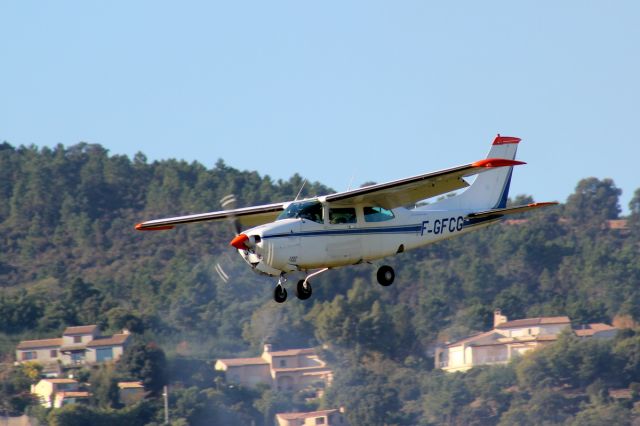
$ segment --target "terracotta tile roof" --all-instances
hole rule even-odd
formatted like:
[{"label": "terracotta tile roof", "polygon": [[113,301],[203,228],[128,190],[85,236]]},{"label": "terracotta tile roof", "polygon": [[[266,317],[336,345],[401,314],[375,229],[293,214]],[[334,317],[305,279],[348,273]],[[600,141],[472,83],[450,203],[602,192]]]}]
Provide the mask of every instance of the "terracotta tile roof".
[{"label": "terracotta tile roof", "polygon": [[281,413],[277,413],[276,416],[277,416],[284,420],[299,420],[308,418],[326,416],[340,411],[337,409],[329,409],[331,410],[326,410],[310,412]]},{"label": "terracotta tile roof", "polygon": [[87,347],[112,346],[123,345],[130,336],[130,334],[114,334],[113,336],[103,337],[98,337],[91,341],[86,344]]},{"label": "terracotta tile roof", "polygon": [[475,347],[492,346],[509,345],[519,344],[523,344],[535,342],[548,342],[557,340],[557,336],[549,335],[545,335],[543,336],[526,336],[526,338],[512,338],[497,340],[492,342],[476,343],[469,345]]},{"label": "terracotta tile roof", "polygon": [[633,396],[632,395],[631,389],[627,388],[625,389],[610,389],[609,392],[609,396],[615,399],[629,399]]},{"label": "terracotta tile roof", "polygon": [[56,394],[56,398],[75,398],[90,397],[91,395],[89,392],[85,391],[63,391],[65,392],[60,392]]},{"label": "terracotta tile roof", "polygon": [[60,349],[61,352],[86,351],[86,344],[77,344],[73,345],[69,345],[61,346]]},{"label": "terracotta tile roof", "polygon": [[269,363],[262,358],[258,357],[252,358],[244,358],[222,359],[217,360],[224,364],[228,367],[242,366],[247,365],[269,365]]},{"label": "terracotta tile roof", "polygon": [[333,371],[325,365],[318,366],[298,367],[281,368],[273,367],[272,370],[279,373],[292,372],[299,372],[322,373],[330,373]]},{"label": "terracotta tile roof", "polygon": [[479,333],[453,342],[446,345],[448,347],[457,346],[478,341],[482,339],[488,338],[495,334],[495,337],[498,338],[503,337],[502,335],[491,330],[490,331]]},{"label": "terracotta tile roof", "polygon": [[142,382],[138,381],[134,382],[118,382],[118,388],[123,389],[133,389],[140,388],[144,389]]},{"label": "terracotta tile roof", "polygon": [[628,229],[627,220],[625,219],[617,219],[615,220],[608,220],[607,223],[608,228],[611,229],[624,230]]},{"label": "terracotta tile roof", "polygon": [[52,347],[59,347],[62,343],[62,338],[56,338],[54,339],[46,339],[36,340],[22,341],[18,344],[17,349],[21,350],[26,349],[47,348]]},{"label": "terracotta tile roof", "polygon": [[63,335],[79,335],[92,334],[93,332],[97,327],[96,325],[88,325],[84,326],[77,326],[67,327],[64,332]]},{"label": "terracotta tile roof", "polygon": [[41,379],[41,381],[45,381],[56,384],[74,384],[78,383],[75,379],[63,378],[44,378],[46,379]]},{"label": "terracotta tile roof", "polygon": [[566,316],[560,316],[556,317],[542,317],[521,319],[509,321],[500,324],[495,327],[497,329],[511,328],[533,326],[539,325],[560,324],[570,324],[570,319]]},{"label": "terracotta tile roof", "polygon": [[303,348],[301,349],[294,349],[279,351],[273,351],[269,352],[272,357],[291,356],[302,355],[315,354],[315,350],[312,348]]},{"label": "terracotta tile roof", "polygon": [[586,324],[585,328],[579,329],[574,330],[575,334],[580,337],[587,337],[592,336],[600,332],[612,331],[617,330],[617,328],[603,323],[595,323],[591,324]]}]

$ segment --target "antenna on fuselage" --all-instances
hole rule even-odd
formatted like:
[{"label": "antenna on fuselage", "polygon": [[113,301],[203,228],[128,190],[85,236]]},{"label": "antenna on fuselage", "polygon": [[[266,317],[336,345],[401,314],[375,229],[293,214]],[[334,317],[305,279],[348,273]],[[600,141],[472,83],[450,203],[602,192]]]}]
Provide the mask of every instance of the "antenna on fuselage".
[{"label": "antenna on fuselage", "polygon": [[297,201],[300,196],[305,185],[307,181],[307,179],[305,178],[302,184],[300,189],[297,194],[294,201]]},{"label": "antenna on fuselage", "polygon": [[352,173],[347,189],[347,191],[350,191],[353,184],[353,182],[355,178],[355,173],[356,172]]}]

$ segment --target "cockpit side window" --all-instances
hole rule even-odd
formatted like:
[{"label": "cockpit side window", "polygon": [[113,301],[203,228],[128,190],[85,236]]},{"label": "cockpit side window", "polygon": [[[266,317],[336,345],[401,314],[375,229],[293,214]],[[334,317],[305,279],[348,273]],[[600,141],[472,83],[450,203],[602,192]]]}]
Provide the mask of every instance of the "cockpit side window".
[{"label": "cockpit side window", "polygon": [[381,207],[364,207],[363,210],[365,222],[381,222],[391,220],[395,217],[392,211]]},{"label": "cockpit side window", "polygon": [[355,208],[329,208],[329,220],[331,224],[348,224],[357,222],[356,212]]},{"label": "cockpit side window", "polygon": [[277,220],[292,218],[298,218],[310,220],[314,222],[322,224],[324,222],[323,207],[321,203],[317,201],[307,201],[305,202],[292,203],[278,216]]}]

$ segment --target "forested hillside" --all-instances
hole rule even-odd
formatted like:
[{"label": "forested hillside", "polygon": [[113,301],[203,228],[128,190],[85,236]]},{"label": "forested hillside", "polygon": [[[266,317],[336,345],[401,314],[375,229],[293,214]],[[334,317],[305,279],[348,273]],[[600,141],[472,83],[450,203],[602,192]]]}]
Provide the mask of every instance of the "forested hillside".
[{"label": "forested hillside", "polygon": [[[57,336],[68,325],[97,323],[107,332],[127,327],[162,347],[174,369],[186,360],[207,361],[230,356],[255,356],[266,341],[278,348],[326,345],[323,355],[335,370],[335,384],[319,404],[332,407],[344,405],[353,424],[537,424],[592,424],[589,419],[611,418],[630,422],[633,405],[612,401],[602,389],[640,384],[640,336],[636,336],[635,321],[640,320],[640,190],[634,196],[625,229],[615,229],[608,220],[619,218],[618,191],[613,181],[585,178],[564,204],[432,246],[388,259],[396,269],[396,282],[388,289],[375,284],[374,267],[364,265],[331,271],[314,281],[314,296],[305,302],[292,298],[282,305],[272,302],[273,279],[254,275],[228,245],[233,234],[228,224],[199,224],[162,232],[135,232],[134,224],[150,218],[217,210],[222,196],[235,193],[241,206],[294,199],[304,179],[297,175],[286,181],[277,181],[250,171],[239,171],[218,160],[213,166],[172,160],[148,162],[144,155],[111,157],[102,146],[89,144],[52,148],[14,147],[5,143],[0,148],[0,350],[5,361],[11,361],[16,343],[21,339]],[[469,373],[447,375],[432,370],[434,344],[491,328],[492,311],[498,307],[510,318],[567,315],[578,325],[590,322],[623,323],[630,327],[613,342],[579,342],[568,336],[546,349],[549,364],[542,368],[542,351],[509,366],[473,370]],[[190,380],[182,397],[196,407],[189,411],[173,403],[173,412],[194,424],[218,410],[240,425],[250,418],[268,425],[275,409],[302,408],[297,399],[271,392],[224,395],[224,404],[212,394],[213,382]],[[304,186],[303,197],[332,192],[318,182]],[[214,270],[218,261],[233,278],[225,283]],[[541,371],[549,373],[537,382],[530,378]],[[573,378],[565,368],[583,371]],[[170,378],[180,376],[180,371],[169,371]],[[594,353],[594,359],[584,359],[584,353]],[[229,414],[229,399],[236,404]],[[536,411],[534,420],[524,414]],[[565,389],[575,390],[570,398]],[[531,197],[519,196],[519,203]]]}]

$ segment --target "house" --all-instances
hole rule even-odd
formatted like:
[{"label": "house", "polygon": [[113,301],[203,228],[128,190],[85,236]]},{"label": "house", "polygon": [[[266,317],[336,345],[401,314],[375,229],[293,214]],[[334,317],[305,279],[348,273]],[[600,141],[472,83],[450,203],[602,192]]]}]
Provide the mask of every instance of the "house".
[{"label": "house", "polygon": [[40,399],[42,405],[47,408],[59,408],[70,403],[75,403],[81,401],[85,401],[91,396],[89,392],[79,390],[79,385],[76,380],[67,378],[47,378],[39,381],[36,385],[32,385],[31,393]]},{"label": "house", "polygon": [[[558,336],[563,330],[571,328],[571,320],[566,316],[529,318],[510,321],[497,309],[494,313],[494,329],[437,347],[435,355],[435,367],[440,368],[448,372],[466,371],[475,366],[493,364],[506,363],[515,356],[521,355],[529,351],[556,341]],[[589,337],[608,338],[614,336],[617,328],[604,324],[588,324],[573,332],[579,337]]]},{"label": "house", "polygon": [[266,343],[261,357],[249,358],[219,359],[215,365],[215,370],[224,371],[228,382],[234,383],[249,387],[254,387],[260,383],[269,384],[273,389],[282,390],[297,391],[309,387],[323,387],[331,384],[333,374],[324,361],[320,360],[313,348],[295,349],[280,351],[272,351],[272,346]]},{"label": "house", "polygon": [[16,358],[18,363],[29,361],[36,361],[45,367],[45,371],[57,368],[59,364],[63,366],[69,366],[89,364],[119,359],[127,345],[130,336],[127,330],[111,336],[102,336],[96,325],[67,327],[61,338],[21,341],[16,348]]},{"label": "house", "polygon": [[138,402],[144,398],[145,394],[145,390],[143,384],[139,381],[134,382],[119,382],[117,383],[119,394],[119,402],[125,405],[129,405],[134,404]]},{"label": "house", "polygon": [[344,415],[344,410],[342,409],[335,409],[301,413],[279,413],[275,416],[277,426],[314,426],[318,425],[331,426],[348,426],[349,424]]},{"label": "house", "polygon": [[606,339],[613,338],[616,334],[618,329],[610,325],[601,323],[596,323],[592,324],[587,324],[573,331],[579,337],[601,338]]}]

